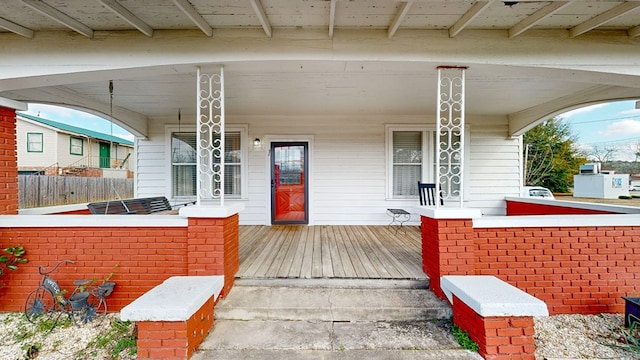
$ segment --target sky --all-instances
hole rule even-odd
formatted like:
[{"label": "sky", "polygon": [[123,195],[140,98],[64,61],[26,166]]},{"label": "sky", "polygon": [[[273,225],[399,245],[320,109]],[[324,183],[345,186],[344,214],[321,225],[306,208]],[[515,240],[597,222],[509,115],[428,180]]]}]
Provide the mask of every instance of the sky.
[{"label": "sky", "polygon": [[[613,146],[617,149],[611,160],[635,161],[635,145],[640,142],[640,109],[636,109],[636,101],[620,101],[589,106],[570,111],[557,116],[569,123],[571,131],[575,137],[578,148],[587,153],[595,147],[604,148]],[[111,125],[109,121],[91,114],[67,108],[55,106],[38,104],[29,104],[29,109],[26,113],[35,116],[39,116],[46,119],[80,127],[133,141],[133,135],[115,124]]]},{"label": "sky", "polygon": [[588,106],[567,112],[558,116],[569,123],[571,131],[576,138],[577,147],[588,154],[594,147],[605,148],[615,147],[616,151],[610,160],[634,161],[636,144],[640,143],[640,109],[636,109],[636,101],[619,101]]},{"label": "sky", "polygon": [[58,122],[114,136],[132,141],[134,140],[134,136],[126,130],[111,122],[100,117],[87,113],[64,107],[49,105],[29,103],[27,111],[22,112],[30,115],[40,117],[44,119]]}]

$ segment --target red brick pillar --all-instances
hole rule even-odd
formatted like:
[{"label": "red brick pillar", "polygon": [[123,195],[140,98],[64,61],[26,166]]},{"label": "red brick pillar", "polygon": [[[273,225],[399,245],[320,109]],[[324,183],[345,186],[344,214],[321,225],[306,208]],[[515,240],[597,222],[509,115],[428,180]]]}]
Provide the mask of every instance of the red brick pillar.
[{"label": "red brick pillar", "polygon": [[188,266],[188,276],[224,275],[225,281],[221,296],[226,296],[233,285],[235,275],[239,268],[239,215],[237,214],[224,218],[189,217],[187,246]]},{"label": "red brick pillar", "polygon": [[[475,275],[474,236],[471,219],[439,218],[422,215],[421,219],[423,266],[423,270],[430,280],[430,288],[439,298],[445,298],[440,285],[440,277],[447,275]],[[435,210],[451,212],[453,210]]]},{"label": "red brick pillar", "polygon": [[18,182],[17,159],[16,120],[15,110],[13,109],[0,106],[0,167],[3,169],[0,172],[0,215],[13,215],[18,214]]},{"label": "red brick pillar", "polygon": [[453,322],[464,331],[468,332],[470,338],[479,345],[478,353],[486,360],[535,360],[534,320],[532,316],[496,316],[482,317],[453,294]]},{"label": "red brick pillar", "polygon": [[186,321],[140,321],[136,322],[137,330],[137,359],[146,359],[185,360],[190,358],[208,334],[213,325],[214,319],[213,320],[214,301],[212,296],[201,308]]}]

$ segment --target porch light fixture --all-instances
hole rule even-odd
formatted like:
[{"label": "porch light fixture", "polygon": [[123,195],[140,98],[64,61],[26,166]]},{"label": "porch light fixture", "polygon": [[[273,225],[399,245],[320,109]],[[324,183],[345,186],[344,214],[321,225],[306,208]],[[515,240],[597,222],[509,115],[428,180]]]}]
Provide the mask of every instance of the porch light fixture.
[{"label": "porch light fixture", "polygon": [[260,138],[255,138],[253,141],[253,148],[256,149],[260,149],[262,147],[262,143]]}]

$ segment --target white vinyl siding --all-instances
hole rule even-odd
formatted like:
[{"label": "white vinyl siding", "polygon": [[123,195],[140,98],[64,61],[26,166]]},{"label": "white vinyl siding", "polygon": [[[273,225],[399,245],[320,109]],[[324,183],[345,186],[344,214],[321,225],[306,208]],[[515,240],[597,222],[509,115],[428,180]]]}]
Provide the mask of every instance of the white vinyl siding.
[{"label": "white vinyl siding", "polygon": [[[309,205],[310,225],[339,224],[388,225],[387,208],[404,208],[411,212],[418,203],[418,198],[394,199],[390,198],[388,133],[390,129],[426,131],[429,147],[433,148],[433,124],[421,116],[391,116],[398,124],[389,123],[390,116],[363,116],[251,117],[227,116],[228,130],[238,127],[245,129],[241,140],[248,143],[250,139],[261,138],[262,148],[244,147],[246,181],[242,183],[242,199],[234,200],[244,203],[244,209],[240,214],[240,224],[270,224],[270,178],[269,147],[270,141],[297,141],[309,139]],[[488,117],[468,119],[465,182],[465,207],[480,208],[485,215],[505,214],[504,196],[519,194],[520,140],[508,138],[508,124],[507,119]],[[136,196],[171,195],[171,167],[168,130],[177,131],[179,127],[173,122],[171,126],[154,126],[148,140],[137,140]],[[422,157],[425,164],[422,168],[424,182],[433,181],[433,154]],[[419,218],[414,215],[410,223],[418,224]]]},{"label": "white vinyl siding", "polygon": [[508,137],[508,121],[487,117],[473,122],[470,133],[467,137],[469,144],[466,162],[467,170],[465,174],[465,206],[482,209],[483,215],[504,215],[506,211],[505,196],[520,196],[520,180],[522,155],[521,148],[521,137],[514,138]]}]

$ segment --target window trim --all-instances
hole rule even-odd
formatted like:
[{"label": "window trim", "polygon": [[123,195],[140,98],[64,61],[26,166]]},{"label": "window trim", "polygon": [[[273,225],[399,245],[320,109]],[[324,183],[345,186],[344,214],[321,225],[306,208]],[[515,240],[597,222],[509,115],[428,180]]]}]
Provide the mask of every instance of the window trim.
[{"label": "window trim", "polygon": [[[240,166],[241,182],[240,196],[225,195],[225,199],[232,200],[248,200],[248,157],[249,148],[248,131],[248,124],[225,124],[225,132],[240,132],[241,162]],[[174,197],[172,186],[172,158],[171,149],[172,133],[179,132],[196,132],[195,124],[189,124],[180,126],[177,124],[165,125],[165,149],[166,153],[165,158],[167,159],[166,164],[166,191],[165,191],[167,199],[184,200],[192,200],[194,196],[184,196]]]},{"label": "window trim", "polygon": [[435,161],[434,162],[435,150],[433,142],[435,127],[431,126],[411,125],[393,125],[387,124],[385,127],[385,147],[386,181],[386,200],[398,200],[417,199],[418,195],[412,196],[393,196],[393,133],[401,131],[413,131],[422,133],[422,149],[423,155],[422,159],[421,180],[426,182],[430,181],[433,182]]},{"label": "window trim", "polygon": [[[41,132],[27,132],[26,137],[26,142],[27,152],[32,153],[43,153],[44,151],[44,134]],[[32,150],[30,145],[32,144],[36,144],[38,142],[34,142],[30,141],[30,135],[39,135],[40,137],[40,143],[39,141],[40,146],[40,150]]]},{"label": "window trim", "polygon": [[[69,141],[69,153],[72,155],[78,155],[82,156],[84,153],[84,140],[82,137],[74,136],[70,136]],[[73,151],[73,140],[79,140],[80,142],[80,152],[78,153]]]}]

